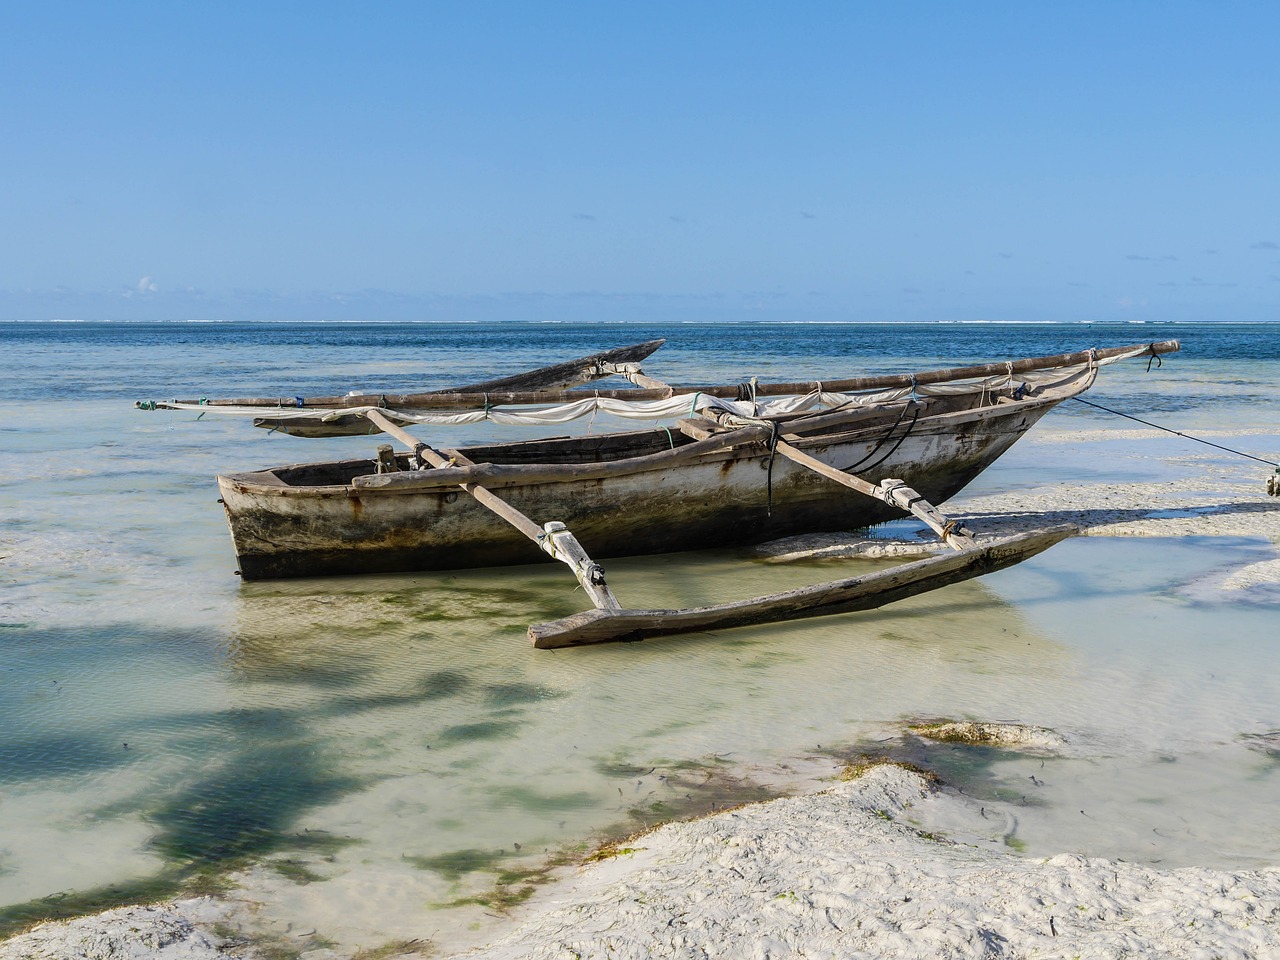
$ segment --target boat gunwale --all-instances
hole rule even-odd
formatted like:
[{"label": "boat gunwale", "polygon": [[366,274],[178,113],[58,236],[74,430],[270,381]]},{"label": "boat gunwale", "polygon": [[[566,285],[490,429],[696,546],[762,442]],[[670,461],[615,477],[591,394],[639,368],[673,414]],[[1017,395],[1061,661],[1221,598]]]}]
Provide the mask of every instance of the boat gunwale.
[{"label": "boat gunwale", "polygon": [[[668,459],[641,464],[630,470],[618,470],[620,466],[652,457],[662,457],[667,451],[589,464],[498,464],[481,461],[469,467],[438,468],[414,472],[420,484],[358,486],[352,481],[340,484],[290,485],[275,475],[275,471],[302,468],[314,463],[301,463],[218,476],[219,485],[229,484],[244,495],[324,499],[447,494],[465,483],[479,483],[494,489],[589,482],[663,471],[678,466],[705,465],[767,456],[767,449],[757,449],[758,441],[706,452],[683,461]],[[1011,402],[996,402],[966,409],[925,415],[916,422],[911,432],[915,436],[953,432],[958,425],[990,419],[1004,420],[1015,415],[1057,405],[1089,388],[1074,382],[1037,396]],[[855,430],[796,437],[789,442],[803,450],[877,439],[884,435],[884,424],[873,427],[862,426]],[[599,466],[599,476],[583,475],[553,479],[530,479],[518,476],[502,476],[503,469],[514,466],[526,471],[542,467],[549,471],[570,466]],[[641,436],[664,428],[627,432],[614,436]],[[353,458],[329,463],[373,462],[371,458]],[[264,483],[259,478],[272,475],[275,483]],[[471,448],[463,447],[458,450],[464,454]],[[372,473],[357,476],[380,476]]]}]

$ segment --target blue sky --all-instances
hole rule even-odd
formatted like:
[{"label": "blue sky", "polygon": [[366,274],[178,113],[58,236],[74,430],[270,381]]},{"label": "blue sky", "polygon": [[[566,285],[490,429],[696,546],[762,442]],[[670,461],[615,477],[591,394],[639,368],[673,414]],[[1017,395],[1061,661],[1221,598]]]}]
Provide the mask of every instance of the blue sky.
[{"label": "blue sky", "polygon": [[883,320],[1280,320],[1280,3],[591,3],[13,2],[0,6],[0,319]]}]

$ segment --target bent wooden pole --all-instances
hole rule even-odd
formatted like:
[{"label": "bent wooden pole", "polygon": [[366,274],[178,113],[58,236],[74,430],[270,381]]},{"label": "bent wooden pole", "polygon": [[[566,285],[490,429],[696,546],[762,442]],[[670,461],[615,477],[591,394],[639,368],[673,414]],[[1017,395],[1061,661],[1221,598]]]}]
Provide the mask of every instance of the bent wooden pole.
[{"label": "bent wooden pole", "polygon": [[969,549],[976,545],[976,541],[955,522],[948,519],[934,506],[901,480],[887,479],[876,485],[825,463],[780,439],[776,445],[777,453],[819,474],[858,492],[910,512],[926,523],[953,549],[960,551]]},{"label": "bent wooden pole", "polygon": [[590,610],[557,621],[530,626],[528,633],[535,647],[544,649],[608,642],[635,641],[658,636],[778,622],[871,609],[1011,566],[1079,532],[1074,525],[1061,525],[997,540],[963,552],[945,554],[858,577],[824,583],[785,592],[712,606],[677,610]]},{"label": "bent wooden pole", "polygon": [[[876,484],[831,466],[780,439],[773,442],[776,452],[802,466],[860,493],[912,513],[932,528],[946,544],[957,550],[967,550],[977,543],[968,532],[946,517],[913,489],[900,480],[888,479]],[[677,421],[677,428],[700,443],[712,437],[728,435],[720,424],[707,418],[688,418]]]},{"label": "bent wooden pole", "polygon": [[[606,582],[603,568],[590,557],[563,523],[553,521],[541,526],[484,487],[477,484],[459,483],[460,487],[482,505],[512,525],[549,555],[567,565],[597,609],[616,610],[622,607]],[[409,446],[417,457],[439,468],[454,463],[473,464],[460,454],[454,453],[448,458],[405,431],[377,411],[369,411],[364,415],[382,430]]]}]

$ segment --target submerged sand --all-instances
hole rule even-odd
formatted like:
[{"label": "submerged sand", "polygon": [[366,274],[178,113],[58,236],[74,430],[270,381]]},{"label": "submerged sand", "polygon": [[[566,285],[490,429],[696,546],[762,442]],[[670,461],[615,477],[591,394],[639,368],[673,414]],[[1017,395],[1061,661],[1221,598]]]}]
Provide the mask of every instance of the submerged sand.
[{"label": "submerged sand", "polygon": [[[508,934],[465,955],[472,958],[651,957],[1240,957],[1280,956],[1280,869],[1220,870],[1196,867],[1172,870],[1069,854],[1034,860],[1022,857],[1006,843],[1016,825],[1017,807],[973,801],[898,766],[881,765],[841,782],[834,768],[803,794],[666,826],[627,842],[601,860],[559,872],[559,879],[514,913]],[[1265,495],[1265,468],[1206,455],[1184,457],[1182,475],[1153,484],[1112,479],[1058,484],[1051,471],[1011,492],[978,492],[949,503],[947,511],[984,535],[1000,535],[1062,522],[1074,523],[1090,536],[1193,536],[1265,538],[1280,544],[1280,499]],[[181,960],[264,956],[249,945],[214,934],[218,924],[238,925],[225,906],[199,900],[117,910],[65,923],[47,924],[0,945],[0,960],[159,957]],[[920,541],[845,537],[798,540],[772,548],[777,559],[918,552]],[[1280,557],[1225,571],[1205,588],[1271,601],[1280,582]],[[1054,749],[1054,735],[1041,731],[1033,743],[1000,725],[984,724],[988,744]],[[406,944],[376,953],[383,958],[423,954],[428,944]],[[292,954],[315,960],[352,956],[328,947]],[[1042,449],[1079,440],[1064,433],[1041,440]],[[1152,437],[1134,430],[1134,442]]]}]

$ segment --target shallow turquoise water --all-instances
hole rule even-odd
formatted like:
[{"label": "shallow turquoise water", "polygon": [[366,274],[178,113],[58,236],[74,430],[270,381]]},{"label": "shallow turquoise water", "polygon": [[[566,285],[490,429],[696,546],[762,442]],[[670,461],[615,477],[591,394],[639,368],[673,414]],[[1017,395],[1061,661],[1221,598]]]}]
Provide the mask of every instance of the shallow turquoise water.
[{"label": "shallow turquoise water", "polygon": [[[1060,325],[1009,328],[567,327],[292,325],[75,325],[82,330],[0,324],[0,556],[0,901],[11,918],[56,910],[60,897],[130,891],[193,868],[289,858],[320,879],[302,885],[268,870],[245,882],[279,917],[328,930],[343,943],[437,928],[442,914],[423,909],[491,885],[494,867],[531,861],[604,832],[751,793],[736,777],[762,766],[898,735],[907,717],[964,716],[1050,725],[1073,742],[1062,761],[937,752],[936,761],[970,789],[1005,794],[1037,779],[1018,836],[1032,853],[1068,849],[1168,863],[1274,864],[1280,856],[1274,753],[1260,737],[1280,729],[1280,661],[1272,605],[1192,601],[1180,588],[1219,569],[1267,558],[1269,546],[1251,540],[1071,541],[1016,569],[870,614],[558,653],[532,651],[524,627],[586,606],[557,567],[240,585],[211,477],[229,470],[351,455],[369,440],[298,441],[225,420],[130,410],[133,399],[176,394],[338,392],[355,387],[441,386],[659,335],[672,340],[646,367],[677,382],[756,375],[781,379],[974,361],[1181,336],[1189,350],[1149,372],[1137,362],[1107,370],[1091,398],[1185,429],[1272,429],[1280,362],[1274,329],[1105,329]],[[731,552],[611,562],[610,578],[628,605],[693,605],[847,575],[849,563],[772,567]],[[1174,437],[1143,459],[1114,457],[1095,445],[1020,445],[976,484],[995,491],[1040,482],[1048,461],[1063,481],[1151,482],[1190,474]],[[1104,416],[1077,404],[1046,421],[1045,431],[1098,427]]]}]

